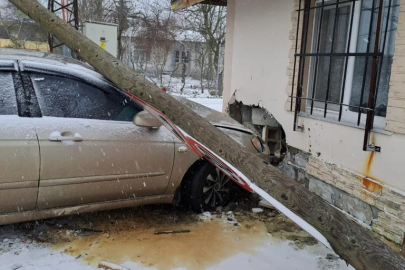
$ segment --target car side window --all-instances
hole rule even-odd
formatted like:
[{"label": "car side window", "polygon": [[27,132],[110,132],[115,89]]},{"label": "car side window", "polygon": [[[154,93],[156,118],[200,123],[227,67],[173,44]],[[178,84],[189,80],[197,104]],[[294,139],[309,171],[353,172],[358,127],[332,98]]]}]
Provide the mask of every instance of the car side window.
[{"label": "car side window", "polygon": [[4,71],[0,71],[0,115],[17,115],[18,113],[18,109],[17,105],[16,94],[13,81],[12,73],[10,72]]},{"label": "car side window", "polygon": [[134,116],[141,110],[128,103],[124,96],[119,93],[114,93],[114,90],[108,92],[100,89],[88,84],[67,77],[36,73],[32,73],[31,77],[38,100],[43,116],[48,116],[70,118],[77,118],[122,121],[132,121]]}]

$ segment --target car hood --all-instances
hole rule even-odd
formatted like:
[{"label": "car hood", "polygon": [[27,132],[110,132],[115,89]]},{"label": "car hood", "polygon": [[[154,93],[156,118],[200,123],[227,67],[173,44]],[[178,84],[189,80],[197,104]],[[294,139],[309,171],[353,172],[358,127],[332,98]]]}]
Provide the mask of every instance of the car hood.
[{"label": "car hood", "polygon": [[258,153],[252,142],[253,137],[261,138],[255,135],[253,131],[245,127],[235,120],[228,116],[224,114],[199,104],[182,97],[178,96],[172,96],[176,99],[199,115],[225,133],[232,138],[241,145],[245,147],[250,152],[257,155],[267,161],[270,151],[267,145],[262,142],[264,149],[263,153]]},{"label": "car hood", "polygon": [[217,127],[239,131],[244,133],[253,134],[251,130],[245,127],[235,120],[225,114],[222,113],[202,105],[189,100],[183,97],[179,96],[172,96],[177,100],[192,110],[200,116],[209,122],[213,125]]}]

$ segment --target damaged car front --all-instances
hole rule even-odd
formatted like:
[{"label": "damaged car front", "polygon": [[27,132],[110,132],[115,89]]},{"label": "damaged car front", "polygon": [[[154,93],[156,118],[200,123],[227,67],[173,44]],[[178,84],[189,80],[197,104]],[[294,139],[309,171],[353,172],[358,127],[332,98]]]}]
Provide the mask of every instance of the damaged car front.
[{"label": "damaged car front", "polygon": [[260,157],[267,162],[269,160],[270,152],[269,148],[263,141],[259,134],[247,128],[232,118],[223,113],[217,111],[192,101],[180,96],[172,96],[191,109],[196,113],[208,121],[213,125],[225,133],[236,141],[241,145],[247,148],[251,152],[256,154]]}]

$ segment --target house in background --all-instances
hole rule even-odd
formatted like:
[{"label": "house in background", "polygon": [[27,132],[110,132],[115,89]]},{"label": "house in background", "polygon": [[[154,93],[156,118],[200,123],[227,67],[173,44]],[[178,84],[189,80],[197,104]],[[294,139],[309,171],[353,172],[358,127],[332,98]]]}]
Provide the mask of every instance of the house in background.
[{"label": "house in background", "polygon": [[202,37],[197,33],[193,31],[189,31],[185,30],[180,32],[177,36],[169,39],[163,39],[156,42],[156,40],[150,40],[140,36],[134,36],[126,35],[123,37],[125,46],[126,47],[123,59],[129,66],[144,72],[150,76],[158,77],[158,72],[168,75],[179,77],[183,76],[183,65],[185,77],[192,77],[199,80],[203,75],[201,71],[206,63],[202,62],[205,56],[204,54],[205,44]]},{"label": "house in background", "polygon": [[403,243],[405,227],[405,0],[257,0],[253,1],[237,0],[220,0],[217,4],[227,4],[227,26],[225,54],[224,95],[224,108],[235,119],[260,131],[272,150],[272,163],[310,190],[356,219],[378,234],[398,244]]}]

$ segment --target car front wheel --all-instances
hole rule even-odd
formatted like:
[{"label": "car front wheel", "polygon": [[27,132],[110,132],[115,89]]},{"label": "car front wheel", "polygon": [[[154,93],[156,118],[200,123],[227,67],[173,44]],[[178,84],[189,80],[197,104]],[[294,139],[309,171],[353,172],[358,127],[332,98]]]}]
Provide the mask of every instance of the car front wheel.
[{"label": "car front wheel", "polygon": [[221,206],[225,206],[229,203],[233,189],[234,184],[232,180],[211,164],[205,162],[195,173],[191,182],[190,190],[191,192],[191,207],[194,211],[201,212],[213,210],[217,207]]}]

